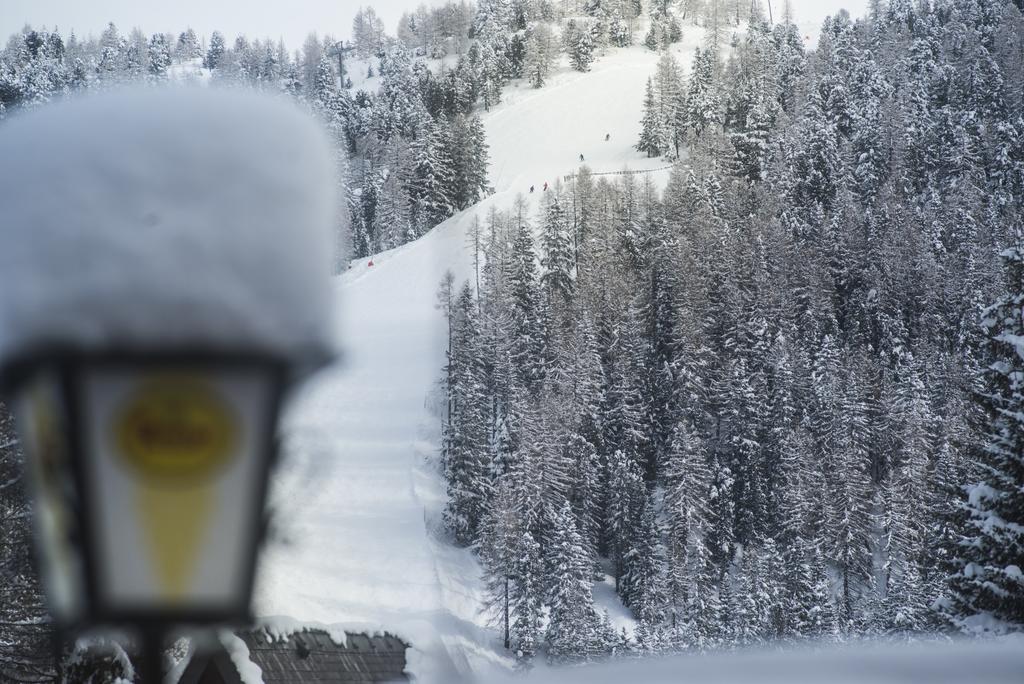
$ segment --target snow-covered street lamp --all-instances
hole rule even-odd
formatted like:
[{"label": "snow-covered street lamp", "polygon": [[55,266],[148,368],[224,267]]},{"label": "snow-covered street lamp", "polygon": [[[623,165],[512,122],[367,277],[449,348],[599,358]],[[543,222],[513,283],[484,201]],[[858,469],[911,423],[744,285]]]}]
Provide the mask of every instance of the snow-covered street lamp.
[{"label": "snow-covered street lamp", "polygon": [[264,495],[273,453],[273,434],[285,378],[285,367],[277,358],[179,352],[134,353],[127,351],[96,354],[67,354],[55,360],[40,359],[17,384],[16,408],[30,460],[45,581],[54,617],[64,624],[183,624],[239,621],[248,615],[256,548],[260,537]]},{"label": "snow-covered street lamp", "polygon": [[8,399],[16,409],[29,458],[43,578],[54,618],[66,628],[100,625],[130,626],[156,638],[172,625],[240,622],[249,618],[256,556],[265,526],[264,506],[281,400],[290,386],[332,358],[335,348],[331,280],[336,206],[330,149],[317,124],[285,103],[253,95],[184,88],[108,95],[57,104],[6,122],[0,131],[0,358]]}]

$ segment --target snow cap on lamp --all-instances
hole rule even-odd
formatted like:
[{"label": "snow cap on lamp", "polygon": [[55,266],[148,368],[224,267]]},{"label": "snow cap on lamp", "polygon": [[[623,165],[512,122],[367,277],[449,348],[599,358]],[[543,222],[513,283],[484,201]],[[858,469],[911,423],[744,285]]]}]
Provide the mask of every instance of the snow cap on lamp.
[{"label": "snow cap on lamp", "polygon": [[54,347],[83,351],[129,348],[164,351],[190,348],[270,354],[300,365],[314,364],[333,355],[336,348],[330,278],[337,244],[332,232],[338,206],[336,174],[327,139],[312,118],[282,100],[248,93],[192,88],[129,91],[70,100],[10,118],[0,129],[0,364]]}]

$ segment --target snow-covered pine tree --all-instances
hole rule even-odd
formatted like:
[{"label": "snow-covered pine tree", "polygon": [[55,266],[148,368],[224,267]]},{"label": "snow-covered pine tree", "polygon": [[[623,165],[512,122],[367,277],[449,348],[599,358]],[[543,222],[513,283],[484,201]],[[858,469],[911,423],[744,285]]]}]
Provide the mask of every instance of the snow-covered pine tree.
[{"label": "snow-covered pine tree", "polygon": [[198,38],[193,30],[190,26],[184,32],[180,33],[176,45],[176,55],[179,60],[189,60],[200,57],[202,53]]},{"label": "snow-covered pine tree", "polygon": [[474,19],[472,35],[476,38],[476,44],[470,48],[470,58],[477,63],[478,77],[485,109],[500,102],[501,88],[507,80],[512,77],[516,71],[512,61],[513,11],[511,0],[483,0],[477,3],[477,13]]},{"label": "snow-covered pine tree", "polygon": [[422,234],[447,218],[454,212],[454,205],[452,196],[454,163],[451,157],[451,136],[447,121],[433,122],[424,135],[417,139],[413,145],[414,173],[411,195],[414,208],[414,218],[418,227],[418,234]]},{"label": "snow-covered pine tree", "polygon": [[743,554],[739,555],[733,565],[733,572],[723,579],[723,584],[729,585],[726,594],[728,604],[727,609],[730,617],[731,641],[736,647],[749,648],[755,645],[759,640],[760,623],[759,602],[767,598],[758,595],[756,558],[752,552],[753,548],[743,548]]},{"label": "snow-covered pine tree", "polygon": [[623,573],[619,583],[619,590],[624,602],[641,622],[654,626],[662,623],[665,617],[666,598],[666,566],[665,549],[661,539],[661,532],[650,497],[645,495],[641,515],[632,533],[623,561]]},{"label": "snow-covered pine tree", "polygon": [[643,332],[645,320],[636,302],[627,303],[621,320],[617,322],[614,329],[604,331],[604,357],[606,385],[604,410],[602,420],[604,431],[602,439],[608,451],[621,450],[639,465],[644,479],[653,479],[656,471],[655,455],[651,441],[651,420],[650,397],[647,385],[651,370],[646,365],[651,356],[648,342]]},{"label": "snow-covered pine tree", "polygon": [[536,395],[539,391],[546,371],[547,347],[544,331],[543,303],[541,298],[534,241],[528,226],[523,221],[515,231],[506,276],[509,288],[510,337],[509,342],[511,363],[521,387]]},{"label": "snow-covered pine tree", "polygon": [[709,520],[705,533],[710,562],[717,567],[721,577],[725,573],[729,562],[732,557],[735,540],[735,501],[733,497],[734,485],[734,477],[730,468],[722,463],[716,455],[712,454],[709,460],[709,468],[711,475],[711,487],[708,497]]},{"label": "snow-covered pine tree", "polygon": [[403,46],[395,46],[386,52],[380,59],[380,88],[374,101],[373,124],[374,130],[380,140],[386,140],[393,135],[398,135],[407,140],[416,140],[429,134],[433,122],[420,93],[418,81],[413,70],[412,57]]},{"label": "snow-covered pine tree", "polygon": [[841,629],[845,632],[849,630],[872,573],[870,506],[872,501],[869,473],[869,456],[866,449],[868,439],[865,433],[864,408],[853,374],[841,366],[838,351],[831,337],[825,336],[813,371],[815,399],[811,417],[820,449],[821,479],[826,491],[821,552],[836,569],[839,578],[838,605]]},{"label": "snow-covered pine tree", "polygon": [[571,499],[578,523],[578,529],[589,552],[593,568],[597,568],[603,518],[605,472],[602,462],[602,410],[605,388],[604,377],[597,340],[588,316],[585,315],[578,327],[572,349],[573,358],[570,366],[572,374],[572,405],[576,416],[568,442],[567,450],[574,463],[575,480]]},{"label": "snow-covered pine tree", "polygon": [[515,498],[511,482],[505,480],[498,483],[495,494],[489,505],[481,526],[481,533],[476,547],[482,567],[485,592],[484,607],[491,621],[502,633],[504,647],[509,650],[512,646],[513,596],[517,567],[517,553],[523,528],[516,515]]},{"label": "snow-covered pine tree", "polygon": [[570,19],[563,30],[563,42],[565,51],[568,55],[570,64],[575,70],[583,72],[588,71],[595,58],[594,54],[596,47],[591,27],[588,23]]},{"label": "snow-covered pine tree", "polygon": [[667,526],[667,598],[670,626],[679,630],[687,620],[687,603],[694,577],[690,567],[690,553],[695,540],[704,535],[709,515],[705,505],[711,482],[703,442],[685,418],[675,428],[670,441],[663,475],[666,488],[664,512]]},{"label": "snow-covered pine tree", "polygon": [[621,450],[614,450],[608,457],[607,507],[605,513],[605,528],[604,533],[608,555],[611,560],[617,590],[625,598],[627,588],[623,581],[624,576],[629,572],[628,557],[632,550],[634,541],[642,536],[640,529],[642,516],[647,496],[641,471],[634,459]]},{"label": "snow-covered pine tree", "polygon": [[928,598],[921,571],[929,525],[939,513],[930,508],[931,465],[933,420],[919,373],[908,373],[909,377],[902,385],[909,395],[902,399],[900,409],[901,424],[899,428],[900,448],[884,486],[884,496],[888,513],[886,542],[888,575],[883,606],[886,628],[894,632],[921,632],[927,627]]},{"label": "snow-covered pine tree", "polygon": [[548,24],[544,22],[537,22],[528,33],[526,41],[523,69],[523,74],[534,88],[541,88],[546,81],[556,56],[556,42]]},{"label": "snow-covered pine tree", "polygon": [[156,33],[151,36],[148,47],[148,72],[152,81],[161,81],[166,79],[168,70],[171,64],[170,48],[168,44],[167,38],[164,34]]},{"label": "snow-covered pine tree", "polygon": [[618,17],[613,17],[608,26],[608,42],[615,47],[627,47],[633,44],[633,34],[630,23]]},{"label": "snow-covered pine tree", "polygon": [[368,247],[370,253],[393,248],[409,242],[419,236],[419,230],[413,215],[413,202],[409,192],[414,183],[411,147],[401,138],[393,138],[385,144],[381,157],[380,182],[374,184],[376,188],[376,206],[370,234],[374,236],[374,243]]},{"label": "snow-covered pine tree", "polygon": [[478,202],[491,191],[488,178],[489,153],[484,129],[480,117],[458,114],[452,120],[452,137],[453,177],[452,181],[454,206],[458,209],[464,209]]},{"label": "snow-covered pine tree", "polygon": [[71,90],[84,90],[90,87],[92,80],[89,70],[81,58],[76,57],[72,65],[71,73],[69,77],[69,86]]},{"label": "snow-covered pine tree", "polygon": [[813,602],[809,614],[808,633],[822,642],[835,641],[842,639],[841,623],[834,593],[825,560],[820,553],[815,553],[812,569],[813,587]]},{"label": "snow-covered pine tree", "polygon": [[773,538],[768,537],[761,541],[752,569],[753,573],[752,583],[755,606],[755,634],[762,643],[767,643],[784,638],[788,616],[786,612],[788,608],[786,590],[785,566],[781,550]]},{"label": "snow-covered pine tree", "polygon": [[774,101],[762,98],[754,103],[746,118],[746,124],[743,130],[732,133],[730,138],[735,151],[735,173],[749,183],[754,183],[762,180],[765,165],[768,159],[771,132],[774,116],[772,108]]},{"label": "snow-covered pine tree", "polygon": [[567,218],[557,191],[549,194],[542,226],[541,245],[542,254],[541,263],[543,270],[540,281],[546,292],[548,300],[553,305],[557,304],[564,313],[571,300],[574,286],[574,258]]},{"label": "snow-covered pine tree", "polygon": [[782,558],[782,609],[781,632],[784,637],[808,636],[814,628],[812,614],[817,609],[813,572],[814,551],[818,540],[814,537],[817,531],[811,524],[811,510],[822,493],[811,491],[812,474],[807,462],[813,452],[813,444],[805,429],[799,427],[794,430],[786,430],[779,445],[778,467],[780,471],[773,493],[773,508],[777,517],[777,546]]},{"label": "snow-covered pine tree", "polygon": [[650,437],[656,475],[661,474],[667,461],[673,433],[685,409],[685,389],[687,382],[687,370],[683,361],[686,356],[686,346],[682,339],[680,319],[681,308],[677,293],[685,289],[680,276],[683,271],[676,264],[678,243],[666,228],[666,223],[660,215],[647,219],[654,222],[649,240],[650,286],[649,302],[645,312],[650,357],[644,362],[649,372],[648,393],[650,408]]},{"label": "snow-covered pine tree", "polygon": [[720,109],[721,105],[715,80],[715,73],[717,56],[713,50],[702,50],[698,48],[695,52],[686,99],[688,127],[695,139],[701,139],[706,133],[713,132],[721,119]]},{"label": "snow-covered pine tree", "polygon": [[219,31],[215,31],[211,34],[208,48],[204,60],[204,66],[209,69],[213,70],[219,68],[226,48],[225,39]]},{"label": "snow-covered pine tree", "polygon": [[660,123],[664,138],[664,149],[677,157],[686,135],[685,124],[685,95],[680,66],[670,51],[665,50],[659,59],[654,82]]},{"label": "snow-covered pine tree", "polygon": [[459,544],[469,545],[477,541],[479,528],[491,490],[488,458],[486,400],[476,307],[471,288],[466,281],[455,300],[451,314],[451,348],[447,370],[449,417],[445,427],[442,454],[449,497],[445,513],[446,520]]},{"label": "snow-covered pine tree", "polygon": [[636,146],[637,151],[646,153],[648,157],[661,156],[667,147],[667,138],[655,93],[652,79],[648,78],[646,87],[640,138]]},{"label": "snow-covered pine tree", "polygon": [[351,44],[356,54],[361,58],[366,58],[377,55],[382,51],[385,41],[385,31],[383,23],[372,6],[362,8],[360,6],[353,19]]},{"label": "snow-covered pine tree", "polygon": [[518,666],[525,669],[530,667],[542,640],[543,594],[543,582],[540,546],[528,530],[523,534],[516,548],[513,563],[514,580],[510,597],[511,610],[510,644]]},{"label": "snow-covered pine tree", "polygon": [[706,537],[700,534],[693,534],[687,545],[687,582],[686,621],[679,637],[681,647],[698,651],[710,650],[719,646],[723,641],[723,615],[722,596],[720,592],[721,575],[718,567],[712,560],[706,541]]},{"label": "snow-covered pine tree", "polygon": [[332,66],[330,61],[325,55],[317,64],[310,94],[312,101],[320,110],[329,122],[335,115],[339,116],[344,113],[337,108],[339,91]]},{"label": "snow-covered pine tree", "polygon": [[706,50],[717,55],[719,49],[725,42],[727,27],[727,11],[724,5],[726,0],[706,0],[704,15],[705,37]]},{"label": "snow-covered pine tree", "polygon": [[948,612],[954,624],[967,633],[999,633],[1024,631],[1024,490],[1021,485],[1024,480],[1024,287],[1024,241],[1019,225],[1016,244],[1002,253],[1006,271],[1006,294],[984,313],[984,327],[988,337],[988,366],[984,399],[989,420],[980,481],[966,486],[964,505],[968,514],[957,561],[958,571],[951,578],[952,599]]},{"label": "snow-covered pine tree", "polygon": [[582,538],[577,531],[573,512],[567,500],[554,517],[551,541],[546,551],[549,582],[547,603],[549,607],[548,621],[545,639],[549,658],[555,662],[575,662],[586,659],[595,649],[595,642],[599,637],[599,618],[594,608],[591,587],[591,560]]}]

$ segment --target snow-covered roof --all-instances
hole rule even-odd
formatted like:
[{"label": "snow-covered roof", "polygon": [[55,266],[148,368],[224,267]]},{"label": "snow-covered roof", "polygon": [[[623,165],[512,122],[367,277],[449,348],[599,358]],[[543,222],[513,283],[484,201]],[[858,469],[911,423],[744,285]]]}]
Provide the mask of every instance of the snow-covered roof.
[{"label": "snow-covered roof", "polygon": [[210,643],[193,641],[185,658],[176,665],[165,679],[174,684],[195,684],[217,675],[228,684],[259,684],[337,681],[343,682],[398,681],[407,679],[405,672],[407,644],[390,633],[358,625],[332,625],[304,624],[284,618],[272,618],[246,630],[235,632],[220,629],[216,636],[216,646]]},{"label": "snow-covered roof", "polygon": [[326,139],[313,119],[282,99],[242,92],[178,87],[121,91],[67,101],[9,119],[0,129],[0,360],[29,355],[49,345],[75,350],[207,348],[277,354],[296,361],[312,361],[333,352],[332,227],[336,214],[335,171]]}]

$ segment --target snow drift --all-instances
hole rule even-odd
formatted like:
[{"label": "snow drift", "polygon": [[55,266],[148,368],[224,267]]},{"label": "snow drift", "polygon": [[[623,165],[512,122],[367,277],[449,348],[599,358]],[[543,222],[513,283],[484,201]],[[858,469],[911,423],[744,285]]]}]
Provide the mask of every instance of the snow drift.
[{"label": "snow drift", "polygon": [[646,684],[674,684],[681,682],[696,684],[790,684],[801,682],[824,684],[950,684],[1010,684],[1019,681],[1024,668],[1024,641],[1018,637],[992,641],[938,640],[927,643],[854,643],[822,649],[795,646],[783,651],[754,651],[616,661],[603,665],[564,669],[542,669],[525,679],[532,684],[618,684],[622,682],[642,682]]}]

